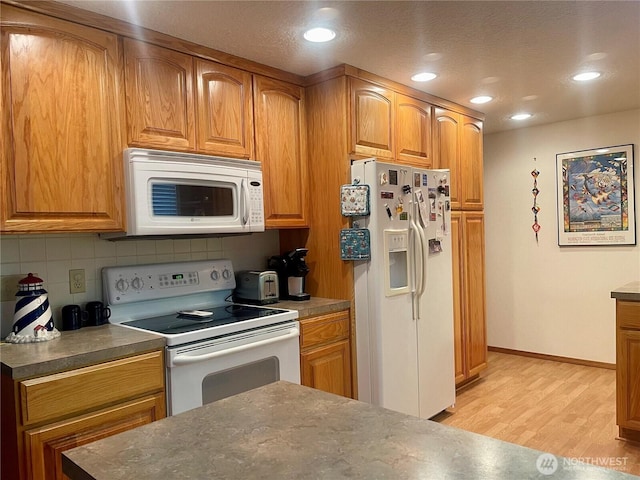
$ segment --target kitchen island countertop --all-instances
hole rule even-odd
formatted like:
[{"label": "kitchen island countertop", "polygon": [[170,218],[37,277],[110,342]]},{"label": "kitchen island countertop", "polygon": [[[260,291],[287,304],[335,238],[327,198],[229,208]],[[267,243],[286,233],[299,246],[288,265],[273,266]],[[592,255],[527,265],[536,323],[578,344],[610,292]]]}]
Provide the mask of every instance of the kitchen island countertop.
[{"label": "kitchen island countertop", "polygon": [[640,281],[634,281],[636,282],[631,282],[612,291],[610,297],[619,300],[636,301],[640,302]]},{"label": "kitchen island countertop", "polygon": [[305,387],[284,382],[277,382],[62,453],[63,472],[73,480],[155,480],[159,478],[184,479],[328,479],[497,479],[600,479],[617,480],[637,478],[620,472],[582,464],[534,450]]}]

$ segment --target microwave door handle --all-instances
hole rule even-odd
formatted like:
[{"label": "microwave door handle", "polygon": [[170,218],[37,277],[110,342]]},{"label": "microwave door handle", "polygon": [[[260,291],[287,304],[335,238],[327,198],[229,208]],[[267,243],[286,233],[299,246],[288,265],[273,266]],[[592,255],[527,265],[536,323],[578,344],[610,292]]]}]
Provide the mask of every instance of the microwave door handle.
[{"label": "microwave door handle", "polygon": [[245,179],[242,179],[241,186],[241,193],[243,198],[242,207],[243,211],[242,218],[242,224],[245,225],[248,223],[249,217],[249,207],[250,203],[249,192]]},{"label": "microwave door handle", "polygon": [[267,345],[297,337],[299,337],[299,330],[296,328],[292,328],[286,334],[272,338],[222,350],[202,355],[196,355],[192,356],[188,355],[177,355],[173,360],[173,365],[185,365],[213,359],[219,357],[244,351],[254,348]]}]

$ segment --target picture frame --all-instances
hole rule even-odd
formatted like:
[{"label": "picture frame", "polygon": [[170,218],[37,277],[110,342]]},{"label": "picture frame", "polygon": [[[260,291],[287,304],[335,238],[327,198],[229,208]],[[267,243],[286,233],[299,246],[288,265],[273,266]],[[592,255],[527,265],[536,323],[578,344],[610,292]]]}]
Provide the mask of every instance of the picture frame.
[{"label": "picture frame", "polygon": [[634,144],[628,144],[557,154],[556,158],[557,178],[558,246],[636,245],[634,179]]}]

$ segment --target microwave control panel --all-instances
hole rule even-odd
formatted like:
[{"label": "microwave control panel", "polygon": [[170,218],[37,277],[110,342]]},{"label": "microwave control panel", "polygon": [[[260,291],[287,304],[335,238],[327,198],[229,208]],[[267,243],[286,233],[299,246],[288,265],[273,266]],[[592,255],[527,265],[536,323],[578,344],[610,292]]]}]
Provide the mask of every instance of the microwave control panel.
[{"label": "microwave control panel", "polygon": [[264,226],[263,188],[261,179],[256,178],[250,179],[248,188],[250,207],[250,217],[249,222],[252,229],[255,227],[262,227],[257,231],[261,231]]},{"label": "microwave control panel", "polygon": [[122,304],[197,293],[221,290],[232,290],[236,286],[234,273],[231,261],[226,258],[216,260],[183,262],[177,263],[142,265],[104,268],[102,272],[104,295],[106,302],[110,305]]}]

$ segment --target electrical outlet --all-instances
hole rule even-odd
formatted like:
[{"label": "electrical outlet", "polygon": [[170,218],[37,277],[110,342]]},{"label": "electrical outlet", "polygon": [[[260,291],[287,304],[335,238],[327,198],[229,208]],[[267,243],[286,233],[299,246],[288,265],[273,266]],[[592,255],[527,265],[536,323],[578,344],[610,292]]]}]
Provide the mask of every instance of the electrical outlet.
[{"label": "electrical outlet", "polygon": [[85,269],[74,269],[69,271],[69,279],[70,293],[73,294],[78,293],[82,293],[86,292],[85,273]]},{"label": "electrical outlet", "polygon": [[1,302],[15,301],[15,295],[18,290],[18,282],[27,275],[6,275],[0,277],[1,286],[0,299]]}]

